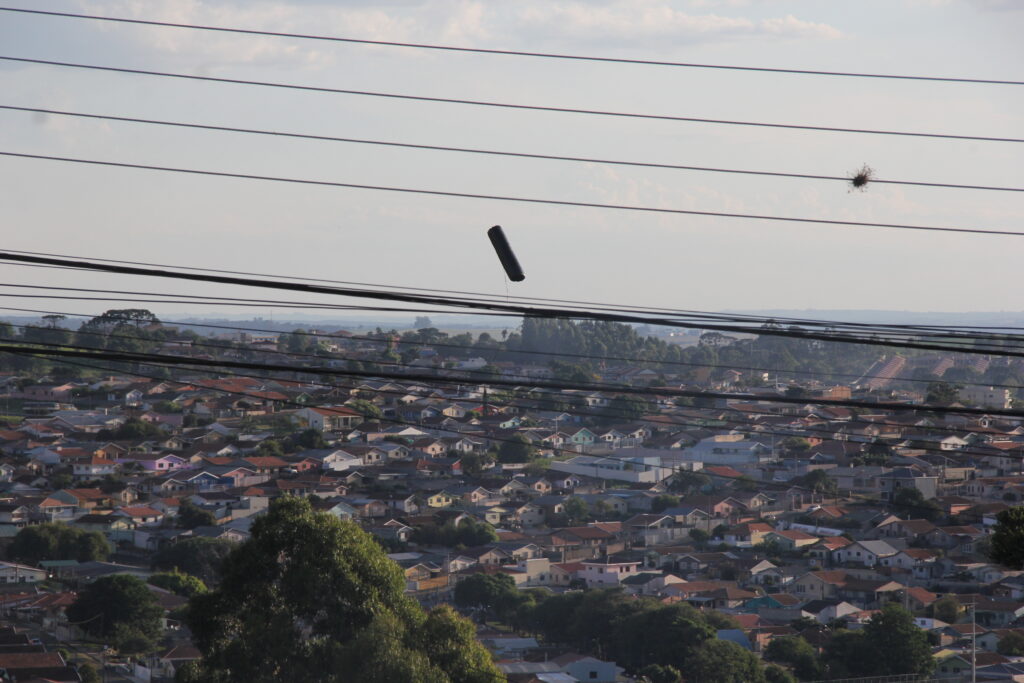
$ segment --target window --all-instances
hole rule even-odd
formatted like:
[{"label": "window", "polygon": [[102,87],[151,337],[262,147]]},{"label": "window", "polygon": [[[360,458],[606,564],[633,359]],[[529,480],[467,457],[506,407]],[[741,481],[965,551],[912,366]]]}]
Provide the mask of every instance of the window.
[{"label": "window", "polygon": [[593,680],[593,679],[597,679],[598,675],[598,671],[590,671],[589,674],[589,678]]}]

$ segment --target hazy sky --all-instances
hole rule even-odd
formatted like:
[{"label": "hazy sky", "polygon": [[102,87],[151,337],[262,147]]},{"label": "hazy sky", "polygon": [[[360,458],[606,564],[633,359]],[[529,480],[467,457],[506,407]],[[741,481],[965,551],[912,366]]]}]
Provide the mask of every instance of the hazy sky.
[{"label": "hazy sky", "polygon": [[[484,232],[502,223],[528,276],[524,283],[508,285],[511,294],[705,310],[756,309],[1024,310],[1019,293],[1024,238],[895,231],[545,206],[270,183],[0,158],[4,248],[409,286],[506,293],[505,279]],[[4,0],[0,5],[347,37],[723,64],[1024,80],[1024,3],[1017,0],[879,0],[862,2],[757,0],[424,1]],[[1024,138],[1024,87],[749,73],[447,53],[133,26],[0,12],[0,54],[349,89],[683,116]],[[1024,145],[783,130],[493,109],[197,82],[0,62],[1,104],[404,142],[732,168],[844,176],[866,162],[885,179],[1024,186]],[[0,111],[0,150],[364,184],[687,209],[1024,231],[1024,195],[1011,193],[878,185],[854,193],[841,183],[525,160],[187,130]],[[1,282],[295,299],[291,296],[3,265]],[[13,306],[95,313],[119,303],[5,299]],[[148,305],[164,315],[197,307]]]}]

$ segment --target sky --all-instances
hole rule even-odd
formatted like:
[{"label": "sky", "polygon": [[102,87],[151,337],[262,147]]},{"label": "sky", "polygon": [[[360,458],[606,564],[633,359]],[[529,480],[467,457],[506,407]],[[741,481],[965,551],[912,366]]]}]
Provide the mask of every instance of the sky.
[{"label": "sky", "polygon": [[[772,309],[939,311],[1023,311],[1019,287],[1022,237],[949,234],[552,206],[231,179],[0,157],[0,216],[8,249],[378,284],[709,311]],[[279,2],[243,0],[0,0],[1,6],[354,38],[711,64],[1022,80],[1024,3],[1016,0],[869,0],[853,3],[812,0],[520,0],[367,0]],[[1024,137],[1024,86],[810,76],[510,57],[229,34],[0,12],[0,55],[379,92],[676,116],[999,137]],[[559,155],[846,177],[867,163],[881,179],[1024,187],[1023,144],[789,130],[501,109],[171,79],[0,61],[0,104],[342,137]],[[876,185],[859,192],[840,182],[520,159],[182,129],[0,110],[0,151],[405,188],[707,211],[1000,230],[1024,230],[1024,193]],[[44,285],[309,301],[290,294],[0,264],[0,305],[93,314],[128,303],[9,297],[42,292],[9,285]],[[524,283],[507,283],[485,233],[495,223],[503,226],[527,276]],[[287,308],[144,304],[164,316],[202,312],[287,317]]]}]

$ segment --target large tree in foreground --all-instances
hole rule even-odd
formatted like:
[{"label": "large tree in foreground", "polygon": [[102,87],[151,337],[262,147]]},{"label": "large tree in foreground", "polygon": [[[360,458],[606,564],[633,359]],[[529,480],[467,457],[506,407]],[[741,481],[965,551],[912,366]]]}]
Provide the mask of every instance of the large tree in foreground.
[{"label": "large tree in foreground", "polygon": [[1003,511],[998,514],[991,538],[991,546],[990,557],[993,561],[1015,570],[1024,569],[1024,507],[1015,507]]},{"label": "large tree in foreground", "polygon": [[192,598],[186,620],[203,655],[199,666],[188,678],[204,681],[253,681],[368,682],[401,681],[429,683],[490,683],[503,679],[484,648],[475,641],[473,626],[446,607],[427,613],[403,594],[404,578],[399,566],[390,560],[371,536],[352,523],[313,511],[307,500],[284,497],[273,502],[267,514],[253,524],[251,538],[232,552],[223,563],[219,589]]}]

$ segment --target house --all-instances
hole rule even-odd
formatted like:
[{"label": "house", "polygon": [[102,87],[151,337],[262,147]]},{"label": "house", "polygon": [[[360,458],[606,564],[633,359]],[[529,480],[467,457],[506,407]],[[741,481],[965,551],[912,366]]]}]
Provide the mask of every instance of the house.
[{"label": "house", "polygon": [[624,670],[611,662],[602,661],[596,658],[575,653],[569,653],[555,658],[550,661],[557,666],[559,671],[568,674],[578,681],[592,683],[615,683]]},{"label": "house", "polygon": [[330,407],[308,407],[297,410],[292,414],[293,418],[312,429],[322,432],[339,431],[352,428],[366,419],[362,414],[350,408],[343,406],[332,406]]},{"label": "house", "polygon": [[788,592],[798,597],[809,599],[820,599],[837,597],[841,588],[846,584],[848,577],[846,571],[812,571],[798,578],[787,588]]},{"label": "house", "polygon": [[624,579],[634,575],[639,571],[641,561],[611,556],[603,558],[582,561],[583,568],[578,577],[585,581],[588,587],[599,587],[618,586]]},{"label": "house", "polygon": [[758,522],[751,522],[735,525],[725,532],[723,540],[727,545],[741,546],[750,546],[759,544],[765,541],[767,535],[775,530],[769,524]]},{"label": "house", "polygon": [[47,580],[48,574],[47,570],[16,563],[0,561],[0,584],[38,583]]},{"label": "house", "polygon": [[117,462],[104,456],[92,455],[81,458],[76,458],[72,463],[72,475],[75,481],[89,480],[113,475],[118,472],[119,466]]},{"label": "house", "polygon": [[818,537],[808,534],[802,531],[792,530],[773,530],[764,536],[765,541],[770,542],[774,542],[787,551],[793,551],[816,544],[819,540]]},{"label": "house", "polygon": [[884,499],[892,500],[901,488],[911,488],[919,490],[925,499],[931,499],[936,497],[938,489],[938,477],[926,474],[917,469],[909,467],[898,467],[889,472],[883,474],[877,478],[877,484]]},{"label": "house", "polygon": [[824,567],[832,563],[832,553],[835,551],[845,547],[854,541],[841,536],[827,536],[819,539],[817,543],[809,546],[808,555],[811,564],[820,567]]},{"label": "house", "polygon": [[873,567],[879,564],[885,558],[891,558],[897,554],[897,550],[884,541],[879,540],[873,541],[866,540],[855,542],[837,550],[832,553],[833,562],[837,564],[853,564],[868,567]]}]

